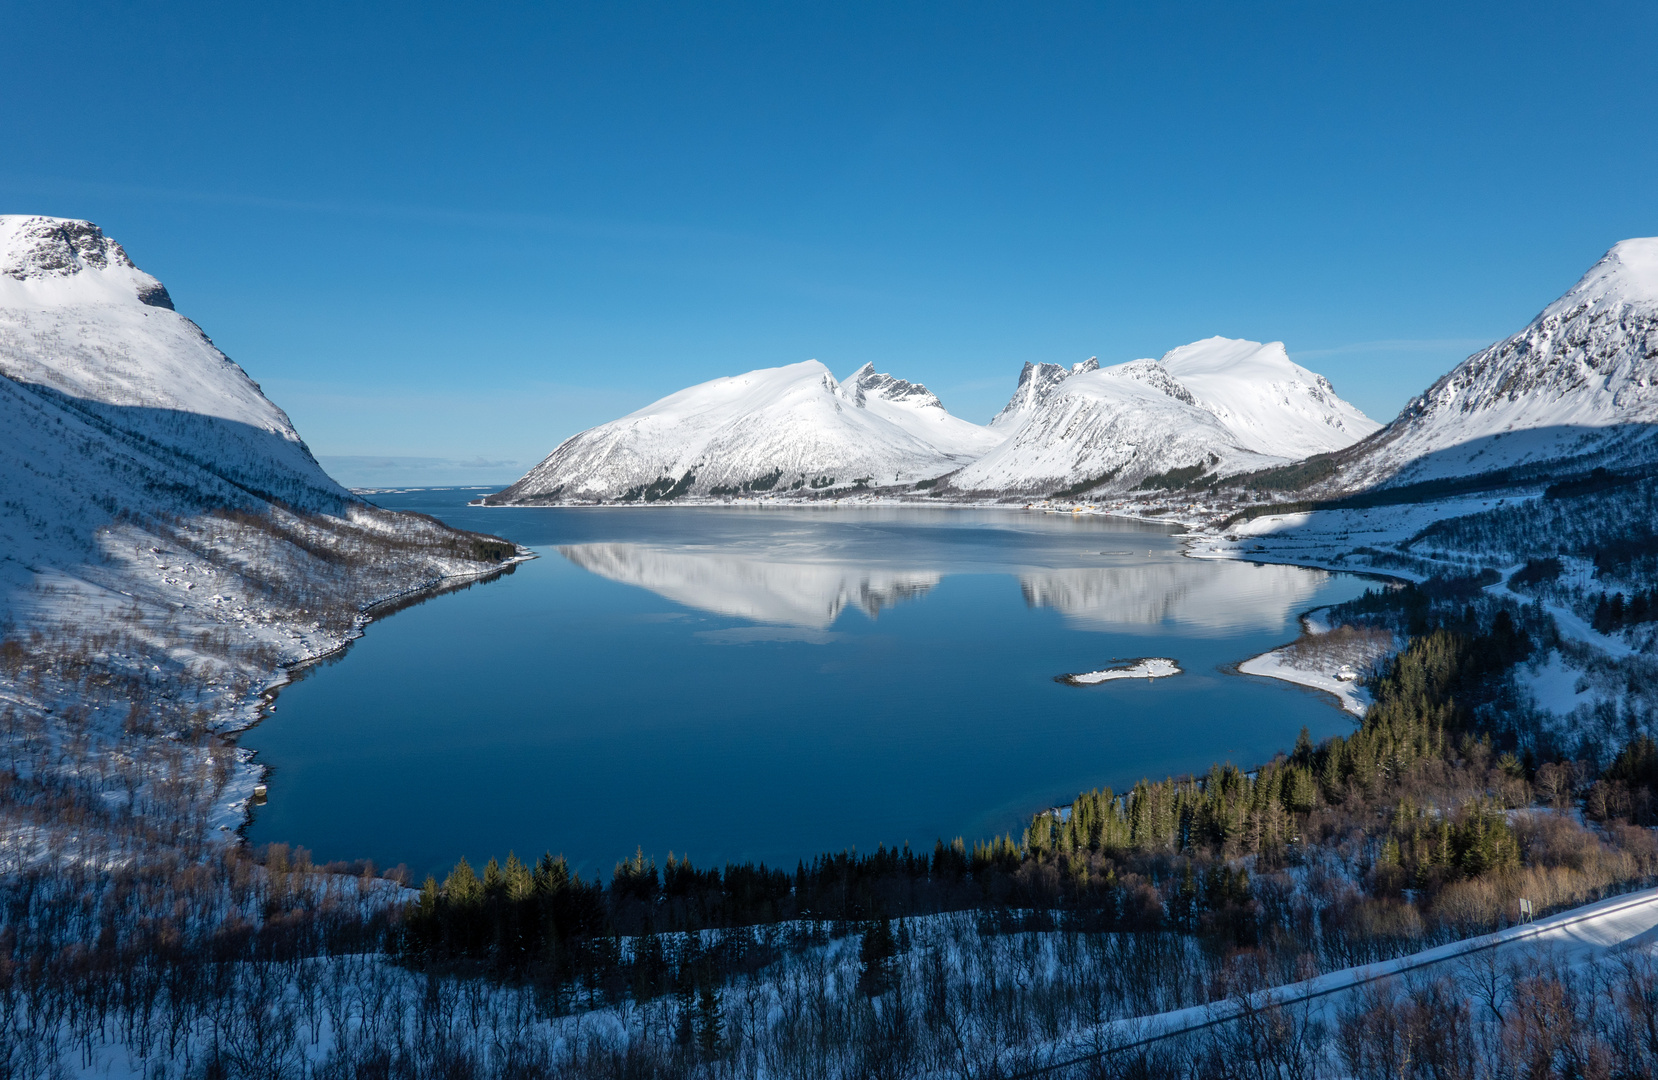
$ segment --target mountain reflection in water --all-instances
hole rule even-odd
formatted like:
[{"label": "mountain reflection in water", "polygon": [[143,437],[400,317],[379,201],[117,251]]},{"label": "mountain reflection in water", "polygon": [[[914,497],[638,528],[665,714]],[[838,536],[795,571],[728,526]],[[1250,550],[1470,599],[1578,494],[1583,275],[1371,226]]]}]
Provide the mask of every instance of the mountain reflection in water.
[{"label": "mountain reflection in water", "polygon": [[558,551],[579,567],[611,580],[646,588],[672,601],[707,612],[774,624],[819,629],[829,628],[849,605],[874,618],[883,609],[926,593],[942,579],[940,572],[824,563],[766,561],[735,553],[674,550],[637,543],[601,543],[561,546]]},{"label": "mountain reflection in water", "polygon": [[1133,625],[1168,623],[1195,629],[1215,631],[1265,630],[1282,625],[1288,617],[1305,607],[1330,577],[1325,572],[1294,567],[1208,560],[1201,562],[1202,570],[1168,560],[1137,565],[1034,571],[1019,575],[1027,605],[1056,608],[1078,629],[1113,629]]},{"label": "mountain reflection in water", "polygon": [[[792,543],[769,550],[749,542],[726,549],[615,542],[563,545],[557,550],[577,566],[611,580],[644,588],[677,603],[706,612],[784,626],[826,631],[849,606],[872,618],[896,604],[925,596],[949,573],[971,570],[942,561],[920,566],[908,561],[881,561],[878,553],[865,553],[856,561],[788,559]],[[1115,552],[1089,555],[1103,565],[1062,568],[1007,568],[1017,575],[1027,606],[1058,609],[1078,629],[1100,629],[1168,623],[1196,629],[1230,631],[1278,627],[1320,590],[1329,575],[1294,567],[1211,561],[1193,565],[1191,561]],[[799,635],[788,640],[829,640]]]}]

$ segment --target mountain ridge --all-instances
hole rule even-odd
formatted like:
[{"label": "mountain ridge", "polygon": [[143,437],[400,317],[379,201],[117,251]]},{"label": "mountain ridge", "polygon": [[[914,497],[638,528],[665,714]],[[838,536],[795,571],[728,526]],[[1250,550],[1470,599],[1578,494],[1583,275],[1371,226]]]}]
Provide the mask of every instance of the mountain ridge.
[{"label": "mountain ridge", "polygon": [[516,483],[484,499],[489,506],[562,502],[657,501],[758,492],[812,491],[916,483],[955,469],[1001,440],[999,434],[949,414],[926,387],[877,372],[868,363],[842,383],[816,359],[712,380],[680,390],[625,416],[570,437]]},{"label": "mountain ridge", "polygon": [[[473,561],[470,534],[370,506],[328,477],[284,411],[193,322],[177,311],[164,284],[137,267],[124,248],[89,221],[32,215],[0,215],[0,475],[7,477],[0,512],[0,623],[50,624],[120,607],[142,612],[182,613],[259,638],[284,626],[290,603],[299,613],[333,607],[319,598],[300,599],[310,588],[303,579],[331,577],[342,595],[374,599],[439,579]],[[339,638],[312,619],[280,648]],[[370,572],[361,565],[365,551],[383,549],[383,564]],[[346,633],[358,617],[354,600],[339,630]]]},{"label": "mountain ridge", "polygon": [[1058,365],[1026,366],[1014,396],[997,419],[1011,429],[1007,442],[946,479],[948,487],[965,495],[1046,494],[1060,490],[1073,494],[1126,492],[1166,477],[1224,476],[1256,470],[1348,445],[1379,426],[1336,395],[1328,380],[1292,362],[1281,342],[1261,343],[1216,336],[1170,350],[1159,360],[1142,359],[1101,368],[1093,359],[1068,371]]},{"label": "mountain ridge", "polygon": [[1216,337],[1171,350],[1160,360],[1138,360],[1102,368],[1096,356],[1071,366],[1025,363],[1010,402],[984,428],[950,415],[925,387],[877,371],[867,363],[841,384],[817,361],[753,371],[688,387],[626,416],[572,436],[515,484],[483,499],[487,505],[672,501],[683,498],[840,494],[869,489],[930,488],[935,496],[976,498],[1042,495],[1081,483],[1124,490],[1155,475],[1190,468],[1234,473],[1260,469],[1352,442],[1378,426],[1335,395],[1328,380],[1291,362],[1281,343],[1260,344]]},{"label": "mountain ridge", "polygon": [[1594,468],[1629,469],[1658,464],[1658,238],[1634,238],[1617,243],[1569,289],[1519,331],[1469,356],[1415,397],[1380,431],[1327,459],[1316,480],[1290,489],[1325,496],[1492,477],[1544,478],[1556,473],[1586,473]]}]

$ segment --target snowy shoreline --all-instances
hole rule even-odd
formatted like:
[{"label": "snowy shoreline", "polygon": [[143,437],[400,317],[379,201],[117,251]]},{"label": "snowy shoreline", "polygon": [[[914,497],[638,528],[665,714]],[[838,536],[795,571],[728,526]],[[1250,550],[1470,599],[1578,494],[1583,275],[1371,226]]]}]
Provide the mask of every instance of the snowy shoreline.
[{"label": "snowy shoreline", "polygon": [[1287,663],[1284,655],[1287,645],[1250,658],[1236,665],[1239,674],[1271,678],[1330,694],[1336,698],[1343,710],[1361,719],[1372,700],[1370,693],[1357,678],[1343,679],[1338,672],[1297,668]]}]

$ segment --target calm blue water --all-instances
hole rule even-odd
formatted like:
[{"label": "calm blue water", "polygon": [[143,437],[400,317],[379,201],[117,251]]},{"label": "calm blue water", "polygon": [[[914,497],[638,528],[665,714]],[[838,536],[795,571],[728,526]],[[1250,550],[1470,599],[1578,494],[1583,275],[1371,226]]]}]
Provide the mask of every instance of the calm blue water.
[{"label": "calm blue water", "polygon": [[[242,739],[272,770],[269,805],[258,809],[249,838],[305,845],[320,859],[367,858],[424,873],[493,854],[563,852],[584,872],[603,871],[634,851],[688,854],[700,864],[755,858],[787,865],[820,851],[1017,832],[1030,813],[1092,787],[1205,769],[1216,760],[1251,765],[1290,745],[1304,724],[1317,738],[1351,729],[1351,721],[1322,694],[1218,670],[1295,637],[1297,613],[1363,592],[1363,580],[1319,571],[1184,559],[1168,528],[1095,518],[968,510],[468,509],[465,491],[379,496],[377,502],[516,539],[542,556],[500,579],[434,598],[372,624],[359,643],[281,692],[276,713]],[[1072,688],[1053,677],[1148,654],[1178,659],[1185,675]]]}]

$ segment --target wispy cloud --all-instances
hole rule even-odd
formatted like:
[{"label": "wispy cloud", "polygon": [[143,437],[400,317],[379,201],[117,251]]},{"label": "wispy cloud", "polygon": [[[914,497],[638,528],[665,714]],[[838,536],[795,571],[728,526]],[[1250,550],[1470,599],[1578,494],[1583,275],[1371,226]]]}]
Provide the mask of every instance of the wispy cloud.
[{"label": "wispy cloud", "polygon": [[307,214],[321,214],[475,227],[503,231],[529,231],[615,241],[652,242],[674,241],[731,242],[748,239],[737,234],[695,226],[527,212],[490,211],[365,200],[305,200],[235,192],[222,192],[91,181],[23,174],[0,174],[0,188],[54,196],[75,193],[137,200],[241,207]]},{"label": "wispy cloud", "polygon": [[1487,338],[1395,339],[1349,343],[1322,349],[1300,349],[1292,350],[1294,356],[1301,358],[1313,358],[1331,356],[1376,353],[1438,353],[1450,351],[1468,352],[1482,348],[1498,339]]}]

